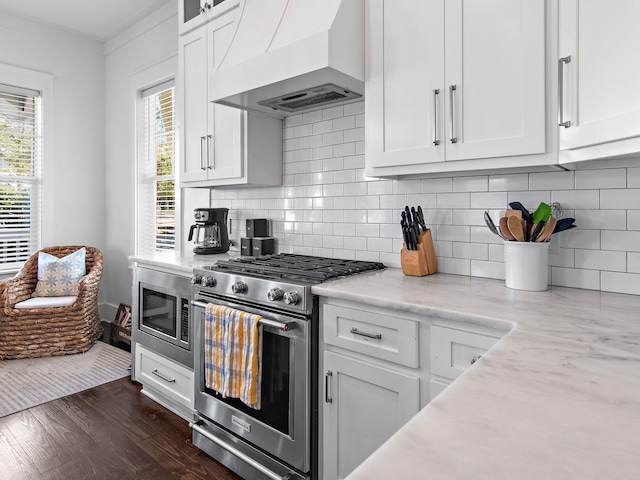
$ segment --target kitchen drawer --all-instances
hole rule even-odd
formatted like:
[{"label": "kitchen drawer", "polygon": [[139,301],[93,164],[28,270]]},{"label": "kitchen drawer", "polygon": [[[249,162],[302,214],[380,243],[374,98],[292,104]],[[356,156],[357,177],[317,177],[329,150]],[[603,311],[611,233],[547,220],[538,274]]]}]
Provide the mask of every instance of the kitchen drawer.
[{"label": "kitchen drawer", "polygon": [[[138,344],[135,351],[135,376],[136,380],[143,384],[143,389],[148,388],[162,395],[172,401],[192,409],[193,405],[194,376],[193,371],[164,357],[144,348]],[[154,400],[158,395],[153,395]]]},{"label": "kitchen drawer", "polygon": [[323,321],[324,343],[330,344],[384,360],[412,367],[419,367],[418,346],[418,322],[400,317],[376,313],[333,305],[324,305],[323,312]]},{"label": "kitchen drawer", "polygon": [[434,324],[431,327],[431,374],[453,380],[466,370],[476,360],[493,346],[501,337],[481,333],[468,331],[461,328],[451,328]]}]

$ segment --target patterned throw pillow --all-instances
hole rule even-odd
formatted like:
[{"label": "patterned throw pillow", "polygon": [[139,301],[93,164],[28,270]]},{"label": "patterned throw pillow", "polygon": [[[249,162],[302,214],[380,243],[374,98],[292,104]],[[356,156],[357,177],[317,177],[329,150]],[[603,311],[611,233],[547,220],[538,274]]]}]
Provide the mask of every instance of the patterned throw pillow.
[{"label": "patterned throw pillow", "polygon": [[85,275],[86,271],[85,263],[86,249],[83,247],[75,252],[66,256],[61,258],[42,252],[38,254],[38,282],[33,296],[45,297],[68,296],[77,296],[79,280]]}]

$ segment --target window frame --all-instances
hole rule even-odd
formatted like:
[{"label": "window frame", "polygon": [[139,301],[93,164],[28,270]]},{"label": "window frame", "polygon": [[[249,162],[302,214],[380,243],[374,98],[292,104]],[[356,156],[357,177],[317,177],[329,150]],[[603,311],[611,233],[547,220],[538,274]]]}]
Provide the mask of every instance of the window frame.
[{"label": "window frame", "polygon": [[[53,190],[51,185],[54,169],[53,161],[54,155],[54,80],[52,75],[6,64],[0,63],[0,83],[22,89],[40,92],[40,126],[41,134],[39,158],[35,166],[33,179],[35,199],[32,204],[31,222],[37,221],[36,232],[31,231],[32,244],[30,253],[40,250],[44,244],[51,244],[53,238],[54,212]],[[22,264],[14,263],[10,264],[0,264],[0,277],[14,274],[22,268]]]}]

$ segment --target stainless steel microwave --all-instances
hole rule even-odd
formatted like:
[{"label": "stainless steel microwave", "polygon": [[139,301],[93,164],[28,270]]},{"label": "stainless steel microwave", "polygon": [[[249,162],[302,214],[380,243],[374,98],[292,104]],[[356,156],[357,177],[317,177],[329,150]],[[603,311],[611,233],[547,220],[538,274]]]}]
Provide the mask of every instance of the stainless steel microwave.
[{"label": "stainless steel microwave", "polygon": [[142,267],[137,267],[135,273],[135,280],[137,284],[137,294],[134,300],[134,310],[136,314],[133,324],[132,336],[134,341],[158,353],[174,360],[188,367],[193,368],[193,357],[190,306],[190,278]]}]

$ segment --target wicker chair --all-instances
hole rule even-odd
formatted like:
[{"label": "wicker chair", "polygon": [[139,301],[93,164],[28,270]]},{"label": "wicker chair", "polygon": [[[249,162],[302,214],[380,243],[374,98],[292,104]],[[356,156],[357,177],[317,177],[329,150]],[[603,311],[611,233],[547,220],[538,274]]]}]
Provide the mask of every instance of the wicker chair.
[{"label": "wicker chair", "polygon": [[[102,328],[97,306],[98,290],[103,268],[103,258],[99,249],[86,246],[86,275],[80,280],[77,298],[73,304],[61,307],[17,309],[13,307],[18,303],[31,298],[37,284],[38,258],[39,252],[34,253],[27,261],[17,275],[0,283],[0,359],[29,358],[79,353],[87,351],[102,335]],[[58,246],[41,249],[42,251],[60,258],[77,251],[83,246]]]}]

